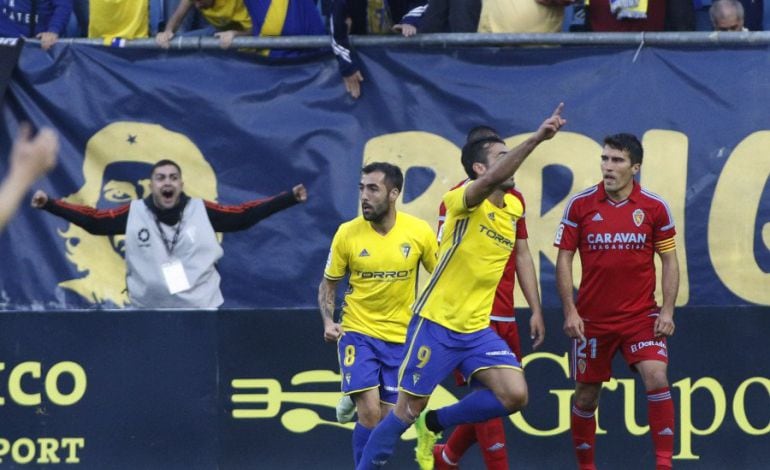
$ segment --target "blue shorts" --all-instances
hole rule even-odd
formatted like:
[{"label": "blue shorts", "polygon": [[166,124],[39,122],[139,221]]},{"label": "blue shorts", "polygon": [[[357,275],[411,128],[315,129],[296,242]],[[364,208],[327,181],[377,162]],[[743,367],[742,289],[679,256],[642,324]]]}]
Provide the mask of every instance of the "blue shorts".
[{"label": "blue shorts", "polygon": [[472,379],[473,374],[481,370],[496,367],[522,368],[519,360],[504,340],[499,337],[492,329],[488,328],[472,333],[458,333],[422,317],[415,317],[410,324],[407,340],[407,352],[399,374],[399,387],[406,392],[418,396],[429,396],[440,382],[456,368],[466,377]]},{"label": "blue shorts", "polygon": [[379,388],[380,401],[390,404],[396,404],[398,393],[398,370],[403,359],[404,344],[388,342],[355,332],[346,332],[338,342],[338,357],[342,378],[342,392],[347,395],[372,389]]}]

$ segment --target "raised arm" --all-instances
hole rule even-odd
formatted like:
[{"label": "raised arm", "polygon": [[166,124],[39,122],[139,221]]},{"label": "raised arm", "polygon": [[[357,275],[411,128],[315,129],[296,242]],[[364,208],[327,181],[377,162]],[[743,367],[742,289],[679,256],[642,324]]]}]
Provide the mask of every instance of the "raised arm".
[{"label": "raised arm", "polygon": [[102,210],[87,206],[73,204],[57,199],[50,199],[44,191],[38,189],[32,197],[31,206],[38,209],[43,209],[81,227],[90,233],[96,235],[112,235],[125,234],[130,204],[125,204],[113,209]]},{"label": "raised arm", "polygon": [[551,115],[543,122],[535,133],[523,142],[509,151],[490,166],[489,170],[479,177],[465,192],[466,207],[475,207],[495,191],[500,184],[511,177],[534,149],[542,142],[551,139],[567,122],[561,115],[564,105],[560,103]]},{"label": "raised arm", "polygon": [[277,212],[307,200],[307,192],[303,184],[298,184],[293,189],[269,198],[250,201],[239,205],[222,205],[209,201],[205,201],[205,206],[210,220],[215,231],[220,232],[229,232],[247,229],[264,219]]},{"label": "raised arm", "polygon": [[0,231],[15,212],[28,189],[37,179],[49,171],[55,164],[59,147],[58,138],[55,132],[48,128],[41,129],[35,137],[31,138],[31,127],[24,122],[19,128],[11,150],[9,172],[0,184]]}]

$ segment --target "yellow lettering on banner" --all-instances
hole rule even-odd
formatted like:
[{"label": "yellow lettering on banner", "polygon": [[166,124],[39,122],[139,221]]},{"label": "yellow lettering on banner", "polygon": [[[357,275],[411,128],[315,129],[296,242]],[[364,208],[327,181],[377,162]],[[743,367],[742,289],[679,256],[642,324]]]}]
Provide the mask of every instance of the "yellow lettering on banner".
[{"label": "yellow lettering on banner", "polygon": [[611,379],[604,387],[610,389],[608,384],[613,383],[611,390],[615,390],[618,385],[622,386],[624,402],[624,415],[626,428],[633,436],[639,436],[648,432],[650,426],[646,425],[641,426],[636,423],[635,418],[636,414],[635,407],[635,400],[636,396],[634,379]]},{"label": "yellow lettering on banner", "polygon": [[[728,289],[745,301],[770,306],[770,273],[764,272],[758,264],[754,252],[755,230],[761,196],[770,176],[770,158],[762,158],[770,144],[770,131],[760,131],[749,135],[735,148],[723,168],[715,189],[708,224],[708,246],[711,261],[719,278]],[[770,220],[762,222],[762,239],[766,249],[770,250]]]},{"label": "yellow lettering on banner", "polygon": [[[374,162],[386,162],[399,166],[405,175],[405,188],[410,184],[407,175],[407,169],[423,167],[432,170],[437,176],[423,194],[408,203],[403,203],[403,191],[397,204],[406,212],[427,221],[434,229],[437,225],[439,206],[445,193],[457,184],[467,178],[460,161],[461,151],[454,143],[437,135],[420,131],[409,131],[383,135],[370,139],[364,148],[363,165]],[[420,290],[430,276],[421,266],[419,278]]]},{"label": "yellow lettering on banner", "polygon": [[[700,458],[692,452],[692,435],[708,435],[713,433],[722,425],[726,412],[726,399],[724,390],[716,379],[711,377],[703,377],[694,382],[689,378],[683,379],[673,384],[680,389],[680,431],[681,435],[680,444],[680,453],[674,456],[675,459],[687,459],[696,460]],[[696,428],[692,422],[692,393],[699,389],[703,389],[709,392],[714,402],[714,416],[711,424],[705,429]]]},{"label": "yellow lettering on banner", "polygon": [[745,397],[746,391],[751,384],[758,384],[764,387],[767,392],[767,397],[770,401],[770,379],[763,377],[753,377],[742,382],[736,391],[733,401],[733,413],[736,421],[740,429],[750,435],[761,435],[770,433],[770,422],[763,428],[759,429],[754,427],[749,420],[746,413],[745,402]]},{"label": "yellow lettering on banner", "polygon": [[[52,403],[62,406],[68,406],[78,402],[85,395],[87,384],[87,377],[84,370],[79,364],[69,361],[64,361],[54,365],[48,372],[45,379],[45,389],[48,397]],[[62,394],[58,388],[58,379],[60,375],[65,373],[69,374],[73,378],[74,386],[72,391],[67,395]]]},{"label": "yellow lettering on banner", "polygon": [[10,443],[7,439],[3,438],[0,438],[0,463],[4,462],[3,461],[2,457],[6,456],[10,450]]},{"label": "yellow lettering on banner", "polygon": [[41,363],[29,361],[21,363],[14,367],[9,375],[8,384],[8,391],[11,398],[15,403],[24,406],[35,406],[41,404],[41,394],[37,393],[27,394],[22,388],[22,379],[24,375],[30,375],[38,380],[41,376]]},{"label": "yellow lettering on banner", "polygon": [[52,438],[38,438],[37,441],[39,449],[39,455],[36,462],[43,464],[58,463],[62,460],[55,454],[59,448],[59,443],[58,439]]},{"label": "yellow lettering on banner", "polygon": [[[687,254],[685,224],[685,210],[687,185],[688,141],[687,136],[681,132],[662,130],[650,130],[644,134],[642,141],[644,152],[644,158],[641,173],[641,182],[644,187],[661,196],[668,204],[676,225],[676,244],[677,258],[679,263],[680,283],[676,302],[677,306],[687,305],[689,298],[689,278],[687,266]],[[658,305],[662,305],[661,268],[661,262],[659,257],[655,255],[656,277],[656,300]]]},{"label": "yellow lettering on banner", "polygon": [[66,437],[61,439],[61,448],[69,448],[69,453],[65,460],[65,463],[79,463],[80,461],[77,455],[78,449],[83,449],[85,446],[85,438],[74,438]]},{"label": "yellow lettering on banner", "polygon": [[[28,438],[20,438],[15,441],[11,450],[11,454],[14,462],[21,464],[25,464],[29,463],[34,459],[36,447],[34,441]],[[27,448],[23,452],[22,448]]]},{"label": "yellow lettering on banner", "polygon": [[[557,399],[558,421],[556,427],[549,429],[538,429],[529,424],[525,419],[522,413],[516,413],[511,415],[510,419],[514,426],[527,434],[537,436],[553,436],[569,431],[570,427],[571,405],[571,398],[573,394],[573,390],[549,390],[549,393],[556,395]],[[569,362],[567,353],[560,356],[551,353],[537,352],[525,356],[521,365],[526,369],[531,362],[541,359],[552,361],[561,367],[565,377],[569,378]]]},{"label": "yellow lettering on banner", "polygon": [[[0,406],[6,405],[5,404],[5,400],[4,398],[0,396]],[[5,369],[5,363],[1,362],[0,363],[0,371],[6,370]],[[3,449],[0,446],[0,455],[2,455],[1,449]],[[2,461],[1,459],[0,462]]]},{"label": "yellow lettering on banner", "polygon": [[[555,265],[558,250],[553,245],[554,236],[561,220],[566,204],[571,196],[585,188],[598,183],[601,178],[600,167],[601,146],[591,139],[583,135],[570,132],[561,132],[552,139],[538,146],[520,167],[515,176],[516,186],[523,193],[526,203],[526,218],[529,235],[528,242],[537,274],[541,273],[539,252],[543,254]],[[548,186],[543,180],[543,170],[550,166],[563,166],[572,173],[572,184],[564,199],[543,214],[543,188]],[[527,133],[505,139],[506,144],[511,148],[519,144],[532,134]],[[519,289],[515,289],[514,305],[523,307],[528,305]],[[580,282],[580,263],[573,263],[573,275],[576,283]]]},{"label": "yellow lettering on banner", "polygon": [[85,439],[81,437],[65,437],[60,440],[56,438],[42,437],[35,440],[27,437],[22,437],[12,442],[4,438],[0,438],[0,463],[4,462],[2,458],[6,456],[10,453],[12,461],[19,464],[29,464],[37,455],[36,463],[41,464],[57,464],[61,462],[61,458],[57,454],[57,450],[68,448],[69,456],[65,459],[65,463],[79,463],[80,460],[77,455],[78,450],[84,448],[85,444]]}]

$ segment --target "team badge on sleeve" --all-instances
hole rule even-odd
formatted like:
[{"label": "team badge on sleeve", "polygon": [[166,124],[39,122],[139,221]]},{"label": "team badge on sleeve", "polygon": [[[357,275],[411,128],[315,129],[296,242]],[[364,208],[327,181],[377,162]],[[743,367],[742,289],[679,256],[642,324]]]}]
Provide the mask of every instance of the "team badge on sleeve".
[{"label": "team badge on sleeve", "polygon": [[556,234],[554,242],[554,244],[560,244],[561,242],[562,237],[564,229],[564,225],[565,224],[561,223],[558,228]]},{"label": "team badge on sleeve", "polygon": [[636,226],[639,227],[643,223],[645,216],[645,215],[642,209],[636,209],[633,213],[633,219]]}]

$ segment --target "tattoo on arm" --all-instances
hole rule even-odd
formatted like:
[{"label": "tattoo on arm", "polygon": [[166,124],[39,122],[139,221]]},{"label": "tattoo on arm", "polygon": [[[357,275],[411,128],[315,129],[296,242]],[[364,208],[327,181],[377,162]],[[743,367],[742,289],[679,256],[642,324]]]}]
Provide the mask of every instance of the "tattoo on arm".
[{"label": "tattoo on arm", "polygon": [[325,278],[323,278],[319,287],[318,302],[322,317],[325,320],[334,321],[335,297],[337,282],[331,281]]}]

